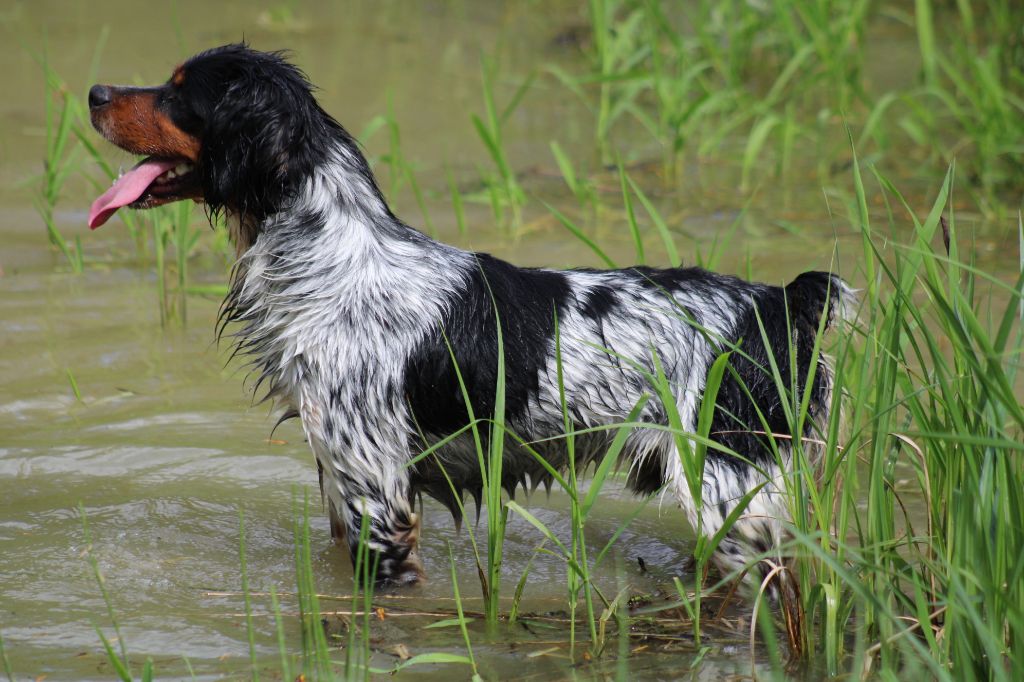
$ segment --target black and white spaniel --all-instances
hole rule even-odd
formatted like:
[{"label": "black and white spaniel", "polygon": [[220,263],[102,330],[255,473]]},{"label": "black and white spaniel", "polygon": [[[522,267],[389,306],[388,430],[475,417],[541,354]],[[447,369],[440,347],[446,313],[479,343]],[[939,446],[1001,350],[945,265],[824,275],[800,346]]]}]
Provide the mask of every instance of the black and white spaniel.
[{"label": "black and white spaniel", "polygon": [[[263,53],[236,43],[202,52],[177,68],[166,83],[151,88],[94,86],[88,94],[92,123],[109,142],[144,158],[92,204],[88,225],[98,228],[120,207],[144,208],[190,198],[227,217],[239,256],[221,314],[263,385],[288,416],[299,416],[317,462],[334,537],[357,543],[362,520],[367,515],[371,548],[379,554],[378,581],[409,584],[424,576],[417,550],[419,523],[412,499],[423,491],[457,512],[464,490],[478,496],[482,477],[473,439],[465,433],[410,466],[417,454],[494,409],[500,332],[504,355],[506,428],[512,433],[504,447],[502,485],[508,489],[551,481],[548,472],[520,442],[525,441],[554,468],[567,467],[564,415],[559,387],[556,336],[560,350],[566,411],[575,431],[575,463],[582,468],[606,452],[616,430],[593,428],[621,424],[647,393],[638,422],[668,425],[665,394],[653,386],[661,372],[685,432],[695,431],[709,368],[723,352],[733,351],[716,401],[698,508],[691,492],[673,433],[665,428],[635,428],[621,453],[631,487],[642,495],[663,489],[708,536],[715,533],[747,492],[758,489],[716,552],[716,561],[726,572],[753,564],[781,542],[788,513],[778,494],[790,463],[794,430],[786,409],[809,386],[809,411],[799,436],[811,442],[833,408],[831,370],[815,344],[823,314],[826,328],[841,317],[852,292],[838,276],[805,272],[783,288],[692,269],[559,270],[524,268],[437,242],[402,222],[391,212],[355,139],[317,103],[303,73],[277,53]],[[788,387],[773,381],[772,361]]]}]

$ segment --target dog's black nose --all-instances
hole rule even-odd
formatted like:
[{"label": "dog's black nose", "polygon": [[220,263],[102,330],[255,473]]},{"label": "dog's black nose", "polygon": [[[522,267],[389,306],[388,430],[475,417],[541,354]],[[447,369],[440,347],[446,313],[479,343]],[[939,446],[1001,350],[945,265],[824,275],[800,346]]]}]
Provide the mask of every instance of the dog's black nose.
[{"label": "dog's black nose", "polygon": [[88,101],[90,108],[97,108],[109,103],[111,99],[111,88],[103,85],[93,85],[88,94]]}]

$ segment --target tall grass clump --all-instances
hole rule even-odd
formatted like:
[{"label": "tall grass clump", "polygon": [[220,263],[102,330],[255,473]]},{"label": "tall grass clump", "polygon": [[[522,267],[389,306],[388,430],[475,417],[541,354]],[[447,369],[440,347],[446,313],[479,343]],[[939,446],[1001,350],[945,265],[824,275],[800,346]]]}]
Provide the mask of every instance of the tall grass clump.
[{"label": "tall grass clump", "polygon": [[[323,625],[313,569],[309,521],[309,491],[304,489],[300,508],[298,504],[298,496],[294,497],[294,555],[301,637],[301,666],[303,674],[307,679],[332,679],[333,673],[328,640]],[[366,658],[348,648],[346,652],[346,671],[354,673],[355,665]],[[353,607],[356,603],[358,583],[353,582]],[[350,632],[355,630],[355,624],[350,622]],[[354,644],[355,639],[348,644]]]},{"label": "tall grass clump", "polygon": [[[1015,679],[1024,671],[1024,584],[1020,559],[1024,550],[1024,495],[1024,445],[1024,410],[1015,389],[1022,337],[1021,301],[1024,270],[1012,286],[961,260],[955,216],[949,202],[954,177],[951,170],[928,216],[920,222],[902,196],[879,174],[879,185],[905,208],[914,226],[914,241],[896,252],[893,264],[887,264],[871,242],[881,278],[892,290],[871,303],[877,335],[869,335],[867,342],[880,350],[873,384],[886,386],[872,401],[877,417],[854,432],[871,438],[868,541],[877,548],[896,542],[913,560],[910,570],[896,551],[875,557],[879,574],[871,576],[876,586],[888,583],[894,608],[911,609],[932,657],[951,663],[953,674],[962,679]],[[911,518],[896,519],[901,501],[893,489],[894,461],[902,458],[915,474],[917,490],[926,508],[925,528],[915,528]],[[871,633],[880,636],[879,654],[895,648],[883,620],[869,611]],[[945,253],[934,248],[936,235],[942,233]],[[865,214],[861,213],[863,229],[869,230]],[[915,532],[927,539],[910,541]]]},{"label": "tall grass clump", "polygon": [[632,109],[643,89],[641,84],[631,77],[633,70],[651,55],[651,48],[642,35],[643,11],[618,0],[590,0],[588,5],[592,31],[592,48],[590,56],[594,75],[581,79],[562,78],[564,83],[577,88],[591,83],[596,84],[598,90],[596,112],[595,136],[603,163],[608,163],[612,160],[611,129],[617,120]]},{"label": "tall grass clump", "polygon": [[[979,3],[920,0],[898,7],[862,0],[852,2],[709,0],[679,4],[660,1],[594,0],[588,4],[591,33],[585,68],[577,74],[549,65],[558,80],[590,106],[595,122],[595,144],[605,164],[616,155],[615,135],[621,130],[634,148],[635,130],[649,132],[661,149],[664,178],[674,182],[687,155],[733,161],[742,169],[741,190],[751,193],[765,176],[789,174],[796,163],[817,160],[817,171],[824,176],[848,160],[845,148],[835,140],[830,122],[841,116],[862,130],[859,144],[894,168],[901,168],[900,157],[886,157],[885,152],[911,145],[936,163],[925,167],[930,174],[957,157],[983,210],[991,211],[1006,204],[1006,192],[1024,181],[1020,141],[1024,136],[1024,64],[1019,27],[1024,21],[1024,5],[1007,0]],[[921,65],[909,64],[903,77],[880,81],[869,78],[876,57],[867,48],[883,33],[889,41],[893,30],[905,41],[918,44]]]},{"label": "tall grass clump", "polygon": [[[90,128],[88,110],[82,99],[72,91],[50,64],[48,49],[45,44],[41,51],[32,55],[42,68],[45,87],[45,122],[46,142],[43,168],[35,201],[37,211],[43,220],[50,243],[59,250],[75,273],[81,273],[84,268],[84,259],[79,235],[72,244],[65,238],[56,225],[55,211],[67,183],[73,178],[82,178],[98,191],[103,191],[108,183],[117,177],[117,173],[101,154],[93,141],[95,133],[87,132]],[[93,82],[99,65],[99,59],[110,31],[105,28],[101,33],[95,46],[86,82]],[[122,217],[128,227],[141,257],[146,242],[140,236],[137,217],[122,212]],[[92,175],[89,163],[99,168],[105,181],[97,181]]]},{"label": "tall grass clump", "polygon": [[84,266],[81,242],[77,236],[74,243],[69,243],[57,227],[54,213],[64,187],[69,177],[78,171],[80,162],[80,149],[73,144],[72,129],[82,117],[82,104],[76,96],[69,92],[66,86],[49,64],[48,54],[45,48],[39,58],[43,69],[45,84],[45,121],[46,143],[43,170],[35,200],[37,210],[43,220],[50,243],[57,248],[64,257],[73,272],[82,273]]},{"label": "tall grass clump", "polygon": [[158,296],[161,322],[165,325],[172,322],[185,324],[187,320],[188,267],[189,257],[196,245],[201,233],[193,224],[193,203],[183,201],[154,209],[151,213],[152,240],[156,265]]},{"label": "tall grass clump", "polygon": [[966,163],[971,183],[980,190],[981,198],[989,206],[998,203],[998,193],[1002,188],[1019,186],[1024,170],[1021,141],[1024,137],[1024,45],[1019,28],[1024,19],[1024,6],[1009,0],[991,0],[981,3],[956,2],[956,12],[934,0],[915,0],[915,25],[922,64],[920,103],[916,109],[920,127],[907,127],[918,143],[927,143],[930,135],[942,130],[955,130],[955,136],[935,152],[949,163],[954,158]]},{"label": "tall grass clump", "polygon": [[495,81],[500,73],[500,61],[498,57],[491,58],[481,55],[481,80],[485,109],[483,118],[475,113],[471,115],[472,123],[494,165],[494,172],[481,171],[484,180],[495,220],[498,224],[517,229],[521,222],[521,210],[526,198],[508,156],[505,132],[507,121],[518,107],[532,84],[535,74],[530,75],[522,81],[503,108],[499,109],[496,98]]},{"label": "tall grass clump", "polygon": [[886,250],[868,211],[867,193],[859,165],[855,160],[852,214],[862,237],[866,285],[855,337],[842,336],[836,350],[835,399],[845,405],[845,436],[836,416],[814,438],[823,446],[819,460],[798,457],[785,492],[792,508],[794,569],[801,583],[804,619],[796,636],[829,674],[920,670],[939,679],[1018,680],[1024,673],[1024,583],[1020,558],[1024,555],[1024,421],[1018,374],[1022,336],[1022,292],[1024,269],[1013,284],[1002,282],[962,258],[950,199],[954,176],[951,168],[928,214],[923,219],[883,175],[872,168],[878,187],[912,223],[911,241]]}]

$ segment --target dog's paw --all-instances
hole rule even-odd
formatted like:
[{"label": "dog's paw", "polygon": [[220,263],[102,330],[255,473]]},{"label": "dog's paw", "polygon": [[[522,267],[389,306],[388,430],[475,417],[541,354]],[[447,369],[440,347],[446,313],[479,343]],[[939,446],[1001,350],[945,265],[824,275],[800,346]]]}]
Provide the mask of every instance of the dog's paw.
[{"label": "dog's paw", "polygon": [[425,582],[426,576],[422,563],[415,553],[410,553],[401,560],[393,559],[383,559],[378,567],[376,583],[378,588],[413,586]]}]

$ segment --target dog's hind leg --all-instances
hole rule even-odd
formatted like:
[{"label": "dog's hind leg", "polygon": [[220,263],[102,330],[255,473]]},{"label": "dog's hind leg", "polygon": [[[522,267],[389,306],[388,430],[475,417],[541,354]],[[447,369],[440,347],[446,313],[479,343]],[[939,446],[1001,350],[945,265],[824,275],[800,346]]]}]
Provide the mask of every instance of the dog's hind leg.
[{"label": "dog's hind leg", "polygon": [[[749,492],[763,485],[753,496],[725,534],[711,558],[723,576],[737,575],[754,566],[757,555],[768,553],[781,542],[783,520],[787,515],[780,496],[773,486],[777,484],[777,467],[756,468],[745,463],[735,464],[716,454],[708,455],[704,465],[700,505],[694,499],[679,456],[672,448],[666,468],[669,487],[693,528],[706,537],[714,537],[726,523],[729,517]],[[747,583],[761,577],[748,572]]]}]

